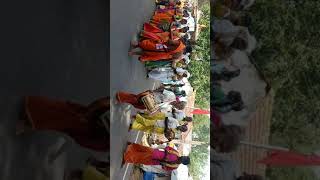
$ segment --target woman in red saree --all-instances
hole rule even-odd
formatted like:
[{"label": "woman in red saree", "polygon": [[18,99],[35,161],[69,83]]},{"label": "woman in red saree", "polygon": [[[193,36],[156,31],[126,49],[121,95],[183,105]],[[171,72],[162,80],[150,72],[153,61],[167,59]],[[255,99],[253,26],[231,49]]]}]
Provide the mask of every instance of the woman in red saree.
[{"label": "woman in red saree", "polygon": [[179,152],[172,148],[168,146],[164,149],[163,150],[150,148],[151,147],[146,147],[139,144],[129,144],[126,151],[124,155],[124,163],[142,164],[147,165],[162,165],[163,170],[171,171],[177,169],[181,163],[182,164],[186,165],[190,164],[190,158],[187,156],[180,156]]},{"label": "woman in red saree", "polygon": [[106,124],[110,123],[107,116],[110,106],[109,98],[100,98],[87,106],[67,101],[50,99],[50,98],[38,96],[27,96],[25,99],[25,119],[31,126],[33,130],[52,130],[61,132],[66,134],[73,138],[77,143],[84,147],[97,151],[108,151],[110,146],[109,143],[109,133],[102,121],[103,117]]}]

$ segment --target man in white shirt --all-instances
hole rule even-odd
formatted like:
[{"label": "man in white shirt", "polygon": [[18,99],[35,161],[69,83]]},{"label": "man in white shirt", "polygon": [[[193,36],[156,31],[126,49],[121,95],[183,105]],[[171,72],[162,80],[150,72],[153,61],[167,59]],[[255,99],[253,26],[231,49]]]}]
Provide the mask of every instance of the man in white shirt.
[{"label": "man in white shirt", "polygon": [[187,19],[187,26],[189,27],[189,31],[194,32],[195,30],[195,19],[190,15]]},{"label": "man in white shirt", "polygon": [[184,10],[183,13],[183,19],[187,20],[187,24],[186,22],[185,26],[189,27],[189,31],[192,32],[196,31],[195,30],[195,21],[191,14],[192,13],[186,10]]}]

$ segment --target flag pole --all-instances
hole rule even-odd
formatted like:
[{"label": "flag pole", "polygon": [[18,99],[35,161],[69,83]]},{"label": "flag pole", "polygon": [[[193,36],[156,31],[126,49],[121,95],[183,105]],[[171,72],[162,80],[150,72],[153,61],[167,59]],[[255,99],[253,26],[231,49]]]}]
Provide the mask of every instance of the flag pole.
[{"label": "flag pole", "polygon": [[253,147],[261,149],[272,150],[277,150],[286,151],[290,151],[288,150],[290,149],[281,147],[268,145],[258,144],[252,143],[245,141],[240,141],[240,144]]}]

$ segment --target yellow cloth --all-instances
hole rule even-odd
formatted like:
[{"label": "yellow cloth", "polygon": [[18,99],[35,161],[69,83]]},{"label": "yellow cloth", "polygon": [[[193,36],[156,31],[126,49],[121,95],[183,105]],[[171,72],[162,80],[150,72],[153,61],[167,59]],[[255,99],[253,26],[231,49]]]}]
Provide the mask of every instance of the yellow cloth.
[{"label": "yellow cloth", "polygon": [[168,144],[169,147],[174,148],[174,143],[170,142]]},{"label": "yellow cloth", "polygon": [[164,120],[166,117],[165,113],[159,112],[152,114],[137,114],[144,118],[150,120]]},{"label": "yellow cloth", "polygon": [[82,180],[108,180],[111,179],[107,177],[102,173],[97,170],[93,167],[89,165],[89,167],[88,165],[84,171],[83,170]]},{"label": "yellow cloth", "polygon": [[165,120],[165,113],[162,113],[160,112],[153,115],[148,115],[142,114],[144,115],[137,114],[135,119],[132,125],[132,129],[142,131],[149,133],[154,133],[163,134],[164,132],[164,128],[155,127],[155,124],[157,120]]}]

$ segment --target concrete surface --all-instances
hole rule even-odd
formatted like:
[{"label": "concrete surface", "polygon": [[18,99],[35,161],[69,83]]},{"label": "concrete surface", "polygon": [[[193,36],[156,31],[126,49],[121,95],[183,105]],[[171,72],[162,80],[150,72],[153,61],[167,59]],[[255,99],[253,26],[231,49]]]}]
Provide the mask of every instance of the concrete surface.
[{"label": "concrete surface", "polygon": [[128,52],[130,48],[130,41],[136,39],[143,26],[143,22],[148,22],[151,17],[155,7],[154,1],[146,0],[133,1],[127,0],[117,1],[119,0],[111,0],[111,8],[110,47],[110,55],[111,59],[110,63],[111,69],[111,88],[110,92],[112,100],[111,109],[111,173],[111,180],[124,180],[128,179],[132,170],[132,165],[126,165],[121,167],[122,158],[126,147],[127,141],[135,142],[140,140],[142,134],[132,131],[128,133],[128,129],[130,122],[130,117],[135,113],[135,109],[132,106],[124,104],[116,104],[115,95],[117,91],[126,91],[134,93],[139,93],[145,90],[153,88],[157,86],[155,82],[146,78],[146,72],[142,63],[138,61],[137,57],[129,57]]}]

